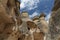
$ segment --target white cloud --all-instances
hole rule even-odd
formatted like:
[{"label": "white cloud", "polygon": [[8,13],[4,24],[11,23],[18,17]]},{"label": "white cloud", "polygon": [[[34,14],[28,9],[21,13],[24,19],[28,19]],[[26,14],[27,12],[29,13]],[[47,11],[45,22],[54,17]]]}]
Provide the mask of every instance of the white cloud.
[{"label": "white cloud", "polygon": [[51,16],[51,12],[46,16],[45,20],[46,18],[47,23],[49,23],[49,20]]},{"label": "white cloud", "polygon": [[28,16],[31,18],[39,14],[40,13],[35,12],[31,15]]},{"label": "white cloud", "polygon": [[49,13],[46,18],[49,20],[49,19],[51,15],[51,13]]},{"label": "white cloud", "polygon": [[31,10],[32,9],[37,8],[37,6],[39,2],[39,0],[21,0],[21,3],[20,8],[22,9],[27,8],[27,10]]},{"label": "white cloud", "polygon": [[21,8],[23,8],[25,7],[24,3],[21,3],[20,7],[21,5]]}]

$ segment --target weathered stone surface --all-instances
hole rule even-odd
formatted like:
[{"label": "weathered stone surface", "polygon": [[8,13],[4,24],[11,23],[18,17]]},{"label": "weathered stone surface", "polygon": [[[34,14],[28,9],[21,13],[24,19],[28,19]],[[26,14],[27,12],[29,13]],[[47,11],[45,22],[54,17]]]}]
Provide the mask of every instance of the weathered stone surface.
[{"label": "weathered stone surface", "polygon": [[28,32],[27,23],[24,21],[23,20],[21,26],[19,26],[19,30],[24,34],[26,34]]},{"label": "weathered stone surface", "polygon": [[[55,1],[55,5],[53,9],[53,11],[55,11],[57,12],[52,13],[50,20],[49,25],[49,27],[48,27],[48,25],[45,19],[45,15],[40,15],[40,17],[35,17],[37,18],[33,19],[33,22],[29,17],[29,16],[27,12],[22,12],[21,16],[19,11],[20,7],[20,3],[16,0],[0,0],[0,40],[33,40],[31,39],[38,40],[44,40],[45,36],[46,37],[48,38],[46,39],[45,40],[60,40],[60,18],[59,20],[60,16],[60,8],[59,10],[60,6],[60,1],[55,0],[57,1]],[[16,27],[17,28],[19,28],[17,30],[20,30],[18,31],[16,31]],[[37,31],[37,28],[39,28],[39,31]],[[49,35],[48,33],[49,32],[51,33]],[[50,26],[50,31],[49,30],[49,29]],[[32,37],[33,35],[34,37],[35,38]],[[57,7],[56,8],[56,6],[57,6]],[[58,11],[56,11],[56,10],[57,10]],[[15,28],[15,29],[14,30],[14,28]],[[33,34],[32,35],[32,33],[33,33]]]},{"label": "weathered stone surface", "polygon": [[7,40],[19,40],[17,39],[22,40],[24,36],[21,32],[17,31],[15,31],[11,33],[8,38],[4,39]]},{"label": "weathered stone surface", "polygon": [[[15,39],[16,35],[15,36],[11,36],[11,37],[9,36],[13,33],[16,33],[14,31],[16,30],[13,30],[13,27],[16,27],[20,26],[22,22],[21,17],[20,19],[20,15],[19,8],[16,7],[20,7],[20,5],[18,1],[19,0],[0,0],[0,40],[6,40],[4,39],[8,40],[18,40],[18,36],[17,39]],[[16,31],[17,35],[19,35],[21,34],[17,34],[19,33],[17,32]],[[16,12],[16,10],[17,10],[17,11]],[[18,26],[16,26],[16,25],[17,25]],[[14,39],[12,39],[12,38],[13,38]]]},{"label": "weathered stone surface", "polygon": [[60,0],[55,0],[54,6],[52,10],[53,11],[57,11],[60,7]]},{"label": "weathered stone surface", "polygon": [[[33,21],[27,21],[28,28],[29,32],[28,30],[28,34],[25,39],[26,40],[44,40],[44,33],[42,32],[40,32],[40,30],[37,26]],[[32,24],[33,24],[33,25],[32,26]]]},{"label": "weathered stone surface", "polygon": [[53,8],[52,11],[51,17],[49,23],[50,30],[51,40],[60,40],[60,0],[55,0],[55,3]]},{"label": "weathered stone surface", "polygon": [[49,29],[48,24],[45,19],[45,15],[41,14],[39,19],[41,27],[40,26],[41,30],[45,33],[48,33]]},{"label": "weathered stone surface", "polygon": [[50,24],[49,22],[50,28],[51,36],[52,40],[58,40],[60,37],[59,38],[60,34],[60,7],[57,11],[53,12],[50,19]]},{"label": "weathered stone surface", "polygon": [[39,16],[34,16],[33,18],[33,22],[37,24],[39,23]]},{"label": "weathered stone surface", "polygon": [[[7,11],[4,6],[0,3],[0,18],[1,22],[9,22],[7,23],[12,22],[13,23],[12,19],[7,13]],[[2,20],[1,21],[1,19],[2,19]]]},{"label": "weathered stone surface", "polygon": [[[36,28],[38,26],[32,21],[27,21],[28,28],[33,29],[31,28]],[[32,24],[33,24],[33,25],[32,26]]]},{"label": "weathered stone surface", "polygon": [[35,32],[34,35],[34,40],[44,40],[44,33],[42,32],[37,33],[39,32]]}]

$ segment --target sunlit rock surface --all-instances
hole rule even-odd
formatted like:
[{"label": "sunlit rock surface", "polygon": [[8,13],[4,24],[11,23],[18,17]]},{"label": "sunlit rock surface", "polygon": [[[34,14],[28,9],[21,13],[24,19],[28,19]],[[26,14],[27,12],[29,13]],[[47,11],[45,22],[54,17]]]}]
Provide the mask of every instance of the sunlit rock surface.
[{"label": "sunlit rock surface", "polygon": [[0,0],[0,40],[33,40],[31,39],[38,40],[60,40],[60,1],[58,0],[59,1],[56,0],[54,6],[52,10],[52,12],[49,22],[49,24],[46,22],[45,17],[44,15],[36,16],[32,19],[29,18],[29,16],[28,12],[22,12],[22,13],[21,15],[19,11],[20,7],[20,2],[16,0]]},{"label": "sunlit rock surface", "polygon": [[[8,39],[8,40],[13,40],[12,38],[14,37],[10,38],[10,35],[15,32],[14,31],[15,29],[13,30],[13,27],[16,27],[16,25],[18,25],[17,27],[20,25],[21,25],[22,22],[20,18],[20,16],[16,16],[18,14],[18,11],[15,12],[16,8],[18,10],[16,6],[17,4],[15,2],[17,2],[19,4],[19,2],[17,0],[0,0],[0,40],[7,40]],[[16,20],[19,20],[17,21],[18,24],[16,24]],[[19,34],[18,35],[16,34],[15,37],[16,37],[16,35],[18,36]],[[17,40],[18,40],[18,37],[17,37]],[[19,13],[19,14],[21,14]],[[9,4],[9,5],[8,4]],[[17,13],[17,14],[16,13]],[[15,39],[14,40],[15,40]]]},{"label": "sunlit rock surface", "polygon": [[53,11],[57,11],[60,7],[60,0],[53,0],[55,1],[54,6],[52,10]]},{"label": "sunlit rock surface", "polygon": [[50,30],[51,40],[60,40],[60,0],[55,0],[55,3],[53,8],[52,11],[51,17],[49,23]]},{"label": "sunlit rock surface", "polygon": [[58,10],[52,13],[49,24],[50,28],[51,36],[52,40],[58,40],[59,39],[60,40],[59,37],[60,39],[59,35],[60,37],[60,7]]}]

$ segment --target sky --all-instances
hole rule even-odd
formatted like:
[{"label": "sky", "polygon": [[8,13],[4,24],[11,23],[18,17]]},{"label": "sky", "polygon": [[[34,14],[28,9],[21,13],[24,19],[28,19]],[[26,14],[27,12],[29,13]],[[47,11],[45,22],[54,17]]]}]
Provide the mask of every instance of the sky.
[{"label": "sky", "polygon": [[20,12],[25,11],[27,11],[29,14],[30,19],[31,18],[37,15],[40,15],[42,11],[43,12],[46,14],[46,20],[48,20],[51,14],[51,11],[54,5],[54,0],[20,0],[21,4],[20,5]]}]

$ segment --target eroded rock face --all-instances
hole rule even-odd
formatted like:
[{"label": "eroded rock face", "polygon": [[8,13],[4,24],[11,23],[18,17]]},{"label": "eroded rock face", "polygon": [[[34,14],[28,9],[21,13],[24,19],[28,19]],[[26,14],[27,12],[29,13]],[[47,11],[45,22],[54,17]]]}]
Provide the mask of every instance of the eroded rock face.
[{"label": "eroded rock face", "polygon": [[23,40],[24,39],[24,35],[20,32],[19,31],[15,31],[11,33],[8,38],[4,39],[7,40]]},{"label": "eroded rock face", "polygon": [[53,0],[55,1],[54,6],[52,10],[53,11],[57,11],[60,7],[60,0]]},{"label": "eroded rock face", "polygon": [[[40,30],[36,24],[32,21],[27,21],[28,28],[29,32],[28,30],[28,34],[25,39],[26,40],[44,40],[44,33],[42,32],[40,32]],[[32,24],[33,24],[33,25],[32,26]]]},{"label": "eroded rock face", "polygon": [[[21,18],[20,17],[20,12],[15,10],[20,10],[17,8],[17,4],[18,4],[20,3],[16,0],[0,0],[0,40],[4,40],[8,38],[8,37],[11,38],[9,36],[13,33],[15,32],[12,30],[14,26],[15,28],[15,25],[17,27],[20,26],[22,22]],[[19,4],[18,6],[20,6]],[[17,22],[17,24],[15,23]],[[13,40],[12,38],[11,40]],[[17,17],[17,15],[18,15],[18,16]],[[17,26],[16,25],[17,25],[19,25]],[[18,33],[18,35],[19,35],[19,34]],[[9,40],[10,40],[10,39],[9,38]],[[18,40],[18,39],[17,38],[17,40]]]},{"label": "eroded rock face", "polygon": [[45,35],[44,36],[44,40],[51,40],[48,38],[49,34],[49,27],[47,21],[45,19],[46,15],[43,13],[42,13],[39,18],[39,22],[40,22],[38,25],[40,29]]},{"label": "eroded rock face", "polygon": [[60,39],[59,35],[60,37],[60,7],[57,11],[53,12],[51,16],[49,25],[50,27],[51,36],[52,40],[59,40]]},{"label": "eroded rock face", "polygon": [[60,40],[60,0],[55,0],[55,3],[53,8],[52,11],[51,17],[49,22],[50,32],[51,36],[51,40]]},{"label": "eroded rock face", "polygon": [[34,40],[44,40],[44,33],[42,32],[37,33],[39,32],[35,32],[34,35]]},{"label": "eroded rock face", "polygon": [[33,22],[37,24],[38,26],[39,20],[39,16],[34,16],[33,18]]},{"label": "eroded rock face", "polygon": [[46,21],[44,16],[40,17],[40,24],[41,28],[40,26],[41,29],[44,33],[48,33],[49,29],[48,24]]}]

